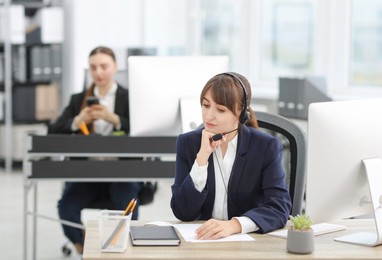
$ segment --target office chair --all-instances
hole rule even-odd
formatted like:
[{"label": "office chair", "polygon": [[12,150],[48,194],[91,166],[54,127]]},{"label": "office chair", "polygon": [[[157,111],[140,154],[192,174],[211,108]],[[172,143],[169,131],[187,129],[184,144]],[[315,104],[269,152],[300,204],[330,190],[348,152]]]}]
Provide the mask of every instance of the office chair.
[{"label": "office chair", "polygon": [[[259,111],[255,111],[260,129],[268,130],[276,136],[280,138],[283,148],[283,160],[289,158],[289,162],[286,163],[287,166],[285,170],[286,174],[286,182],[289,187],[289,191],[292,203],[291,215],[294,216],[303,212],[303,205],[306,182],[306,138],[303,132],[295,123],[284,117],[277,115]],[[284,153],[289,147],[289,157],[284,155],[287,153]]]},{"label": "office chair", "polygon": [[[303,205],[305,193],[306,179],[306,138],[304,132],[294,123],[290,120],[284,117],[278,115],[260,111],[255,111],[255,112],[260,130],[265,131],[279,138],[283,147],[283,162],[284,170],[286,173],[286,182],[289,187],[289,192],[292,203],[291,215],[295,216],[303,213]],[[205,124],[201,124],[197,128],[203,128]]]}]

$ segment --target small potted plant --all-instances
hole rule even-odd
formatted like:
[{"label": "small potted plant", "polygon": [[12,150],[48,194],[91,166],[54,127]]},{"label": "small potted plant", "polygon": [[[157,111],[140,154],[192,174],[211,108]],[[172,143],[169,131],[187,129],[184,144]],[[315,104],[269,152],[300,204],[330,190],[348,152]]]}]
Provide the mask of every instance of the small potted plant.
[{"label": "small potted plant", "polygon": [[311,254],[314,250],[314,233],[311,227],[312,221],[309,216],[304,214],[305,215],[297,215],[294,217],[290,215],[290,220],[292,224],[288,230],[287,237],[287,243],[286,247],[288,252],[298,254]]}]

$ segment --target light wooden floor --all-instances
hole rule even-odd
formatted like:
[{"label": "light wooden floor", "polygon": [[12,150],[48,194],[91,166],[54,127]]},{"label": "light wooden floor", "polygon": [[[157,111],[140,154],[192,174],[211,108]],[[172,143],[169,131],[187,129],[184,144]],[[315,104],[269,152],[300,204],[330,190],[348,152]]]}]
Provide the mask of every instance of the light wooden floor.
[{"label": "light wooden floor", "polygon": [[[23,178],[21,170],[16,170],[12,173],[4,173],[4,169],[0,169],[0,241],[1,259],[12,260],[22,259],[23,255],[22,249],[23,247]],[[37,259],[41,260],[45,260],[68,259],[66,260],[79,259],[74,252],[70,257],[64,257],[61,251],[62,245],[67,241],[63,234],[59,223],[43,219],[38,219],[37,255]],[[170,207],[171,187],[172,181],[168,180],[158,182],[158,189],[153,203],[140,207],[140,220],[175,220]],[[60,196],[62,189],[62,182],[56,181],[44,181],[39,183],[38,188],[38,211],[43,214],[52,217],[57,217],[57,202]],[[84,210],[83,220],[96,218],[97,210]]]}]

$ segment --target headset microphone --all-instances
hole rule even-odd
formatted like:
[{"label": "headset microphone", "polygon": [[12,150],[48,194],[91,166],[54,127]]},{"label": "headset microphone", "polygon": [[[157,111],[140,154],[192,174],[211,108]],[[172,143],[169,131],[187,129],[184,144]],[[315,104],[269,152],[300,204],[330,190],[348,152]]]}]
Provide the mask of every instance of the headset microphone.
[{"label": "headset microphone", "polygon": [[221,134],[217,134],[213,135],[211,139],[214,141],[217,141],[222,139],[224,135],[225,134],[219,133]]},{"label": "headset microphone", "polygon": [[218,141],[222,139],[224,135],[228,134],[237,130],[239,129],[237,128],[228,132],[221,133],[213,135],[211,139],[214,141]]}]

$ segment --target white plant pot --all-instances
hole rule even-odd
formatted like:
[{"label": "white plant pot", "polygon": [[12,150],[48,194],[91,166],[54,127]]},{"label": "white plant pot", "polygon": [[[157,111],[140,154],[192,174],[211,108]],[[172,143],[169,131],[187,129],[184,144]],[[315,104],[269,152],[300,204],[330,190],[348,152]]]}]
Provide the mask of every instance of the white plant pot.
[{"label": "white plant pot", "polygon": [[288,252],[296,254],[309,254],[313,252],[314,250],[314,234],[312,228],[308,231],[296,231],[289,229],[287,235],[287,241],[286,248]]}]

